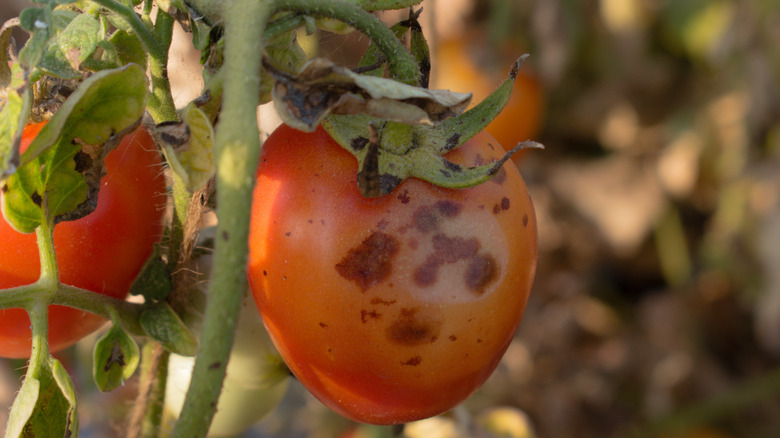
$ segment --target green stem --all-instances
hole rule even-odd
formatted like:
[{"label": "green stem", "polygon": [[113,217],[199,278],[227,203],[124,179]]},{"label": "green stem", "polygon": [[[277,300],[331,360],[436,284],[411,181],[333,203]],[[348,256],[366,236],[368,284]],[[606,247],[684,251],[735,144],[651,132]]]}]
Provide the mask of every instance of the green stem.
[{"label": "green stem", "polygon": [[112,0],[91,0],[105,8],[122,16],[129,24],[139,38],[149,54],[153,57],[163,58],[168,49],[163,47],[150,30],[132,8],[116,2]]},{"label": "green stem", "polygon": [[256,110],[259,103],[260,79],[258,74],[260,70],[264,28],[272,9],[269,3],[255,0],[237,0],[223,4],[225,26],[224,105],[217,130],[216,143],[218,225],[215,246],[215,257],[209,300],[206,307],[200,350],[193,369],[192,381],[185,400],[181,416],[173,432],[172,437],[197,437],[205,435],[212,420],[223,381],[242,298],[247,286],[246,269],[248,249],[249,208],[260,149]]},{"label": "green stem", "polygon": [[31,322],[32,336],[32,347],[27,374],[27,378],[31,378],[39,379],[41,371],[46,365],[50,357],[48,343],[48,304],[43,302],[39,302],[28,309],[28,314]]},{"label": "green stem", "polygon": [[354,4],[339,0],[323,0],[319,1],[303,0],[273,0],[274,11],[290,11],[302,14],[332,18],[346,23],[368,36],[387,58],[391,77],[406,84],[417,85],[419,72],[415,58],[401,43],[387,26],[377,18]]},{"label": "green stem", "polygon": [[40,266],[40,276],[36,284],[40,288],[52,294],[56,292],[59,281],[58,268],[53,240],[53,226],[44,221],[40,226],[36,228],[36,235],[39,252]]},{"label": "green stem", "polygon": [[174,20],[172,16],[161,10],[158,10],[154,30],[155,40],[160,44],[160,49],[159,53],[150,53],[149,64],[149,68],[152,86],[152,90],[147,106],[148,110],[155,122],[160,123],[166,121],[173,121],[178,120],[169,81],[167,67],[170,44],[171,45]]}]

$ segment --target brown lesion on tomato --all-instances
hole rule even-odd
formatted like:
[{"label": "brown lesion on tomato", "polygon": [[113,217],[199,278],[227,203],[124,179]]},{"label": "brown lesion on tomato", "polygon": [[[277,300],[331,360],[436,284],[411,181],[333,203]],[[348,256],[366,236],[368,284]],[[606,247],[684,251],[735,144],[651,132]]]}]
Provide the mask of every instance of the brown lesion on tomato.
[{"label": "brown lesion on tomato", "polygon": [[527,227],[529,222],[529,218],[528,214],[524,214],[522,219],[523,227]]},{"label": "brown lesion on tomato", "polygon": [[371,320],[376,320],[381,319],[382,315],[383,314],[379,313],[374,309],[368,310],[364,309],[362,310],[361,311],[361,321],[362,323],[366,323]]},{"label": "brown lesion on tomato", "polygon": [[388,279],[392,271],[393,262],[399,250],[400,245],[397,238],[389,234],[376,230],[359,245],[351,249],[335,267],[336,271],[345,279],[355,282],[364,292],[369,288]]},{"label": "brown lesion on tomato", "polygon": [[384,300],[380,298],[372,298],[370,302],[373,305],[385,305],[387,306],[395,304],[398,301],[394,299],[392,300]]},{"label": "brown lesion on tomato", "polygon": [[438,339],[441,326],[441,322],[420,314],[420,308],[402,308],[399,317],[391,323],[387,330],[387,337],[393,342],[407,346],[416,346],[434,342]]},{"label": "brown lesion on tomato", "polygon": [[397,195],[397,199],[403,204],[408,204],[411,200],[408,190],[403,190],[403,192],[402,192]]},{"label": "brown lesion on tomato", "polygon": [[468,260],[474,258],[481,246],[478,240],[473,237],[467,239],[460,237],[450,237],[440,233],[432,236],[433,253],[428,256],[422,265],[418,266],[413,273],[414,283],[421,287],[426,287],[435,284],[438,278],[438,273],[439,269],[442,265],[454,263],[460,260]]},{"label": "brown lesion on tomato", "polygon": [[323,322],[319,322],[319,326],[324,329],[324,328],[328,328],[328,325],[327,324]]},{"label": "brown lesion on tomato", "polygon": [[439,230],[440,223],[442,219],[451,219],[457,217],[462,211],[464,205],[450,200],[441,200],[431,205],[423,206],[417,209],[413,215],[414,227],[421,233],[425,234]]},{"label": "brown lesion on tomato", "polygon": [[403,362],[401,362],[401,365],[410,366],[417,366],[421,363],[422,359],[420,356],[415,356]]},{"label": "brown lesion on tomato", "polygon": [[481,253],[472,258],[464,274],[464,281],[469,290],[480,295],[484,293],[487,287],[497,279],[499,274],[498,266],[494,257],[488,253]]}]

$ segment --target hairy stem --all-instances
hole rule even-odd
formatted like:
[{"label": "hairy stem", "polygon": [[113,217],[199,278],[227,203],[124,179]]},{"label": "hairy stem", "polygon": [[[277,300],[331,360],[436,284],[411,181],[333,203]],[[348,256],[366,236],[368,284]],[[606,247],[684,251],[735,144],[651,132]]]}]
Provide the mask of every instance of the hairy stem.
[{"label": "hairy stem", "polygon": [[302,14],[329,17],[346,23],[368,36],[377,46],[388,60],[391,77],[406,84],[417,85],[419,73],[416,61],[410,52],[405,48],[388,27],[377,18],[354,4],[339,0],[325,0],[321,1],[301,0],[274,0],[274,10],[279,11],[290,11]]},{"label": "hairy stem", "polygon": [[200,350],[193,369],[192,381],[185,400],[181,415],[171,437],[199,437],[205,435],[213,418],[225,373],[241,302],[247,285],[246,270],[248,247],[249,209],[260,148],[256,109],[259,103],[261,54],[264,28],[271,11],[269,3],[252,0],[237,0],[223,4],[225,24],[225,50],[223,110],[217,130],[216,142],[218,226],[215,244],[215,260],[209,299],[206,308]]}]

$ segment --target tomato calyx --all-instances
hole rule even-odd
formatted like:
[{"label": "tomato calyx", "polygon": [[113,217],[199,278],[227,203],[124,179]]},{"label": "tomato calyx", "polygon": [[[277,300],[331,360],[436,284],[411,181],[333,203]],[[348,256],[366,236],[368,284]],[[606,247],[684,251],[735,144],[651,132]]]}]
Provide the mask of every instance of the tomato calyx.
[{"label": "tomato calyx", "polygon": [[514,153],[526,148],[543,148],[542,144],[532,141],[522,142],[506,153],[497,161],[479,164],[472,167],[461,166],[446,159],[444,155],[460,146],[483,129],[499,114],[510,98],[514,83],[526,54],[515,62],[507,78],[494,92],[473,108],[463,113],[432,124],[407,124],[395,122],[365,114],[345,115],[329,115],[323,122],[323,126],[338,143],[355,156],[359,163],[358,185],[362,195],[367,198],[388,195],[406,178],[415,177],[445,188],[463,188],[472,187],[491,179]]}]

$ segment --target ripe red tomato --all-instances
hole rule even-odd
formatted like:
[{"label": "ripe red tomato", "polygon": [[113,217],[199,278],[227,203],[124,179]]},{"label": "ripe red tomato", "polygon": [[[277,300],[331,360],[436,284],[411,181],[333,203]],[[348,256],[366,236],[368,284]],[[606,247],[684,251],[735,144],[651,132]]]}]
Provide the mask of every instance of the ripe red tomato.
[{"label": "ripe red tomato", "polygon": [[[147,131],[140,128],[124,138],[118,147],[106,157],[107,174],[103,177],[96,210],[82,219],[56,224],[54,231],[54,242],[61,282],[122,299],[127,295],[131,284],[162,232],[166,198],[164,177],[159,153]],[[40,271],[39,256],[35,234],[22,234],[15,231],[0,215],[0,288],[13,287],[31,283],[38,279]],[[106,321],[95,315],[76,309],[52,305],[49,309],[49,341],[51,351],[57,351],[69,346],[101,326]],[[31,345],[30,320],[23,309],[0,310],[0,357],[17,358],[29,357]],[[26,149],[44,124],[32,124],[24,129],[21,148]]]},{"label": "ripe red tomato", "polygon": [[[473,33],[462,37],[444,41],[436,47],[432,64],[432,81],[431,88],[444,89],[460,92],[473,92],[472,106],[483,100],[505,79],[513,62],[524,52],[516,46],[510,45],[489,51],[485,38]],[[516,78],[510,100],[502,111],[485,129],[508,150],[512,148],[522,141],[535,139],[543,125],[544,101],[544,94],[539,80],[528,65],[524,65]],[[521,151],[516,157],[523,156]]]},{"label": "ripe red tomato", "polygon": [[[390,195],[373,199],[362,198],[356,185],[357,161],[321,128],[310,135],[283,125],[268,138],[264,147],[254,195],[250,233],[249,281],[269,334],[293,373],[317,398],[342,415],[365,423],[388,424],[407,422],[435,415],[454,407],[480,387],[496,367],[520,321],[532,283],[537,257],[537,230],[533,206],[524,182],[515,167],[507,164],[493,180],[473,188],[461,190],[443,189],[417,179],[406,180]],[[492,160],[504,153],[499,143],[483,132],[446,157],[456,163],[471,164]]]}]

